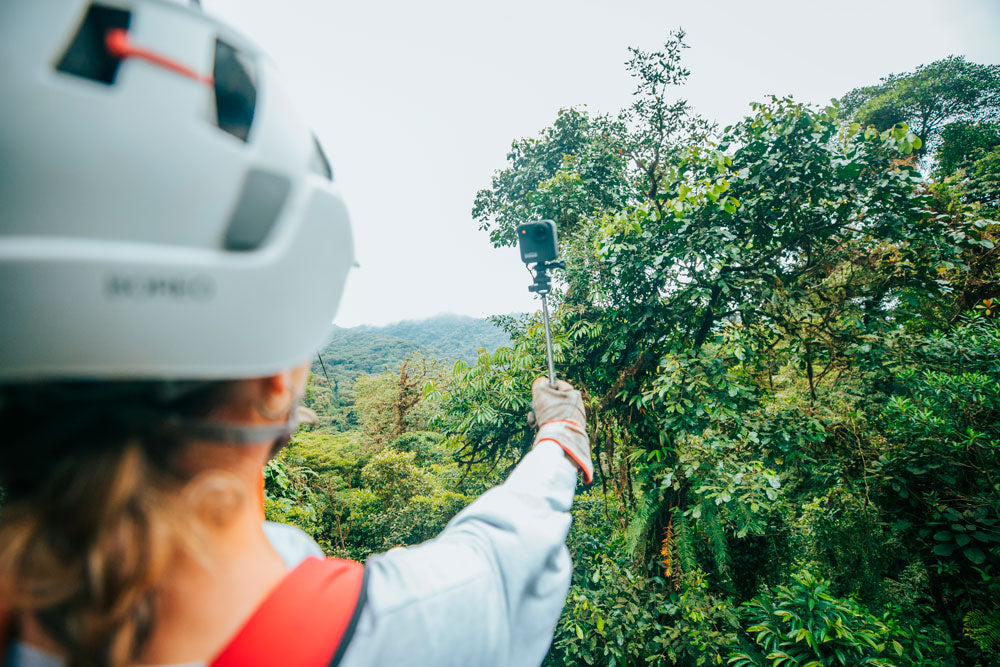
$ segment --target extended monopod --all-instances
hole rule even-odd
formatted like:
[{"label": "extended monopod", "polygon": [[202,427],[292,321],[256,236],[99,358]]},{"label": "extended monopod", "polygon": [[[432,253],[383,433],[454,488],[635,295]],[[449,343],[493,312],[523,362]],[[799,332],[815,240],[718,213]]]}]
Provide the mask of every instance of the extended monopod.
[{"label": "extended monopod", "polygon": [[547,296],[551,289],[549,270],[565,268],[565,262],[558,260],[558,245],[556,225],[553,220],[543,220],[535,222],[530,222],[519,225],[516,231],[522,260],[526,265],[534,265],[534,283],[527,288],[541,296],[543,321],[550,385],[555,386],[555,376]]}]

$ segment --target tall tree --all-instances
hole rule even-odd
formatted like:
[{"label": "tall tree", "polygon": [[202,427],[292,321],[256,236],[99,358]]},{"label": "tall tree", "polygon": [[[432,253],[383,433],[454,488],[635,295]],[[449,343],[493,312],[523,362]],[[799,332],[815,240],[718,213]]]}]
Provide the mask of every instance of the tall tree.
[{"label": "tall tree", "polygon": [[621,157],[620,133],[611,119],[605,116],[592,117],[585,109],[560,109],[554,123],[534,138],[525,138],[514,141],[507,155],[508,166],[494,173],[490,187],[476,193],[472,214],[482,229],[489,232],[494,246],[510,246],[516,243],[515,231],[518,224],[530,219],[554,219],[564,234],[572,233],[582,218],[596,210],[617,209],[630,199]]},{"label": "tall tree", "polygon": [[855,88],[840,99],[842,115],[852,118],[863,124],[872,124],[882,131],[902,121],[923,141],[922,153],[937,145],[941,132],[948,123],[961,120],[969,121],[996,120],[1000,117],[1000,65],[987,65],[970,62],[962,56],[950,56],[905,73],[891,74],[875,85]]},{"label": "tall tree", "polygon": [[955,170],[983,157],[992,150],[1000,146],[1000,122],[979,121],[975,122],[960,120],[947,124],[941,132],[941,140],[935,155],[937,175],[942,177],[952,174]]},{"label": "tall tree", "polygon": [[660,50],[646,51],[631,46],[626,68],[635,80],[633,103],[616,116],[604,115],[594,117],[582,109],[560,109],[555,122],[536,137],[515,140],[507,156],[508,166],[494,173],[490,187],[477,192],[472,213],[495,246],[514,245],[516,226],[527,219],[553,219],[565,239],[576,233],[584,219],[645,201],[659,207],[659,195],[675,168],[677,157],[686,145],[703,139],[713,127],[693,113],[685,100],[671,97],[671,89],[683,85],[690,73],[681,65],[680,54],[686,47],[683,31],[672,32]]},{"label": "tall tree", "polygon": [[[600,486],[575,546],[584,551],[552,663],[697,665],[744,659],[757,666],[781,662],[772,649],[747,645],[743,654],[726,654],[738,634],[746,641],[765,627],[818,665],[833,649],[840,664],[919,665],[958,646],[969,656],[981,655],[962,626],[989,631],[992,590],[958,609],[948,596],[972,590],[972,559],[997,557],[993,550],[972,550],[933,611],[921,603],[928,589],[915,581],[904,607],[892,607],[892,582],[928,572],[928,541],[890,558],[898,534],[927,526],[883,525],[880,510],[902,511],[886,499],[896,489],[876,471],[892,459],[906,435],[886,444],[889,429],[867,430],[901,386],[901,352],[887,342],[909,329],[919,335],[948,325],[958,299],[964,309],[990,294],[978,284],[991,279],[994,227],[974,215],[986,205],[936,200],[909,158],[924,142],[895,118],[881,130],[838,118],[838,108],[817,109],[782,98],[756,105],[751,116],[712,137],[681,101],[668,101],[667,90],[688,76],[679,61],[682,36],[674,35],[660,52],[634,51],[629,67],[638,80],[635,102],[608,125],[626,183],[621,206],[595,206],[558,220],[568,267],[553,297],[554,345],[561,373],[584,393]],[[515,346],[458,369],[454,389],[444,397],[442,423],[469,461],[512,460],[531,443],[523,422],[526,386],[545,364],[537,318],[509,323]],[[561,202],[552,178],[571,184],[578,174],[564,161],[549,179],[538,178],[540,159],[512,159],[484,196],[520,211]],[[814,613],[816,599],[830,612],[815,627],[850,624],[850,648],[808,644],[791,616],[745,611],[742,635],[732,608],[758,594],[757,612],[785,604],[793,614]],[[945,116],[916,117],[913,127],[930,135],[966,111],[953,104]],[[971,276],[980,282],[957,293],[956,282]],[[985,267],[973,276],[968,268],[973,259]],[[959,614],[986,613],[970,624]],[[532,148],[559,134],[549,129]]]}]

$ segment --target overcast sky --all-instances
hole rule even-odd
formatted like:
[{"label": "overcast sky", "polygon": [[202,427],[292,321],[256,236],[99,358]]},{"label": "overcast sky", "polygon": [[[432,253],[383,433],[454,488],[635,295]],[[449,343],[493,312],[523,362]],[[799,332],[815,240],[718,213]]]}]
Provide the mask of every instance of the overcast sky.
[{"label": "overcast sky", "polygon": [[774,93],[820,104],[889,73],[905,71],[954,53],[982,63],[1000,63],[1000,0],[843,0],[835,3],[800,0],[663,0],[657,1],[535,0],[384,2],[317,0],[203,0],[204,8],[240,28],[269,52],[325,147],[351,211],[361,267],[352,272],[336,323],[342,326],[420,318],[447,311],[478,316],[535,309],[528,276],[514,249],[494,250],[470,216],[475,191],[488,185],[492,171],[502,167],[512,139],[534,135],[554,120],[558,108],[584,105],[594,113],[615,112],[629,103],[633,85],[623,66],[629,44],[648,50],[658,48],[669,30],[682,27],[688,34],[684,62],[693,74],[680,92],[701,115],[725,124],[744,116],[750,102]]}]

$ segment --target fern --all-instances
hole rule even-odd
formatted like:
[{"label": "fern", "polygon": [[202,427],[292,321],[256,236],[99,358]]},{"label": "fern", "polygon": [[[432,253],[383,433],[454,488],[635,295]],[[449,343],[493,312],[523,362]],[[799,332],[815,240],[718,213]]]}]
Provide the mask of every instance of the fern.
[{"label": "fern", "polygon": [[625,534],[625,547],[627,552],[640,559],[644,556],[648,536],[655,518],[661,507],[661,496],[659,492],[652,491],[646,494],[627,528]]},{"label": "fern", "polygon": [[995,655],[1000,654],[1000,612],[996,611],[988,612],[981,610],[974,610],[967,613],[963,620],[964,632],[978,648],[988,655]]},{"label": "fern", "polygon": [[688,519],[678,508],[672,516],[674,531],[674,543],[677,555],[678,567],[683,572],[689,572],[695,570],[698,566],[695,547],[695,542]]},{"label": "fern", "polygon": [[701,520],[707,539],[707,545],[717,572],[724,579],[729,579],[730,571],[724,520],[711,504],[706,504],[706,510],[703,514]]}]

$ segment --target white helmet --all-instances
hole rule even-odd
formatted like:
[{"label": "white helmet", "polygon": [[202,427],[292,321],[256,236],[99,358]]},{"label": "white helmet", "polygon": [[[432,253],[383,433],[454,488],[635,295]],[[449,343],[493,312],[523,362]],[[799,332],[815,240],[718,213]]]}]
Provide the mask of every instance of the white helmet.
[{"label": "white helmet", "polygon": [[53,379],[223,379],[265,375],[302,363],[321,346],[329,332],[354,254],[348,215],[319,144],[294,111],[279,84],[272,65],[253,44],[197,8],[163,0],[5,0],[0,3],[0,382]]}]

